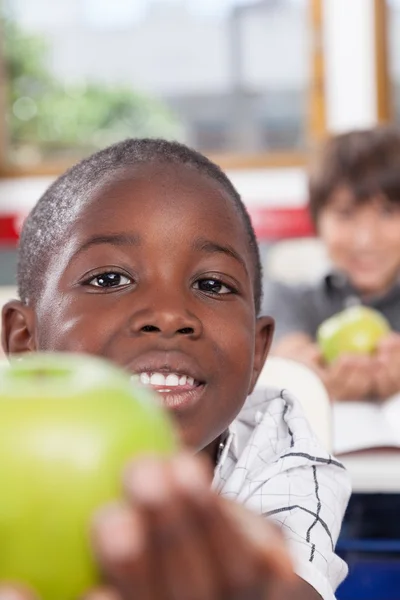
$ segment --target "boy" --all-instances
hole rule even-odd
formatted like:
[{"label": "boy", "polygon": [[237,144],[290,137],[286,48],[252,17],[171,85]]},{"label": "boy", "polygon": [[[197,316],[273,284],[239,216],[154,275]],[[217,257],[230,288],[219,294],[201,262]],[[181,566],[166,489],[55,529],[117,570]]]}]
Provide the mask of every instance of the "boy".
[{"label": "boy", "polygon": [[[267,286],[262,312],[273,315],[276,325],[274,353],[303,362],[317,371],[334,400],[384,399],[400,391],[400,304],[400,132],[392,127],[381,127],[376,129],[347,133],[330,139],[321,150],[311,171],[309,183],[309,206],[318,233],[326,248],[333,268],[322,280],[311,286],[288,287],[276,284]],[[373,307],[386,316],[394,332],[383,340],[376,355],[372,357],[350,356],[341,358],[330,367],[324,364],[315,339],[318,326],[330,316],[357,302]]]},{"label": "boy", "polygon": [[[246,209],[231,183],[217,166],[186,146],[159,140],[128,140],[96,154],[74,167],[51,186],[27,219],[21,236],[18,275],[19,299],[8,303],[3,310],[3,346],[8,355],[38,350],[84,352],[102,356],[118,364],[159,392],[165,407],[174,415],[184,446],[207,457],[215,469],[211,492],[199,458],[181,456],[168,465],[149,459],[129,468],[125,483],[129,506],[109,511],[97,522],[96,549],[101,565],[113,586],[112,597],[124,600],[259,598],[333,598],[333,590],[345,576],[345,567],[333,550],[350,489],[342,465],[321,449],[310,431],[296,402],[285,391],[264,391],[250,397],[237,420],[247,395],[252,392],[269,349],[273,327],[270,317],[257,318],[261,296],[261,269],[257,243]],[[293,587],[284,582],[289,568],[271,524],[249,512],[269,517],[279,524],[289,546],[298,578]],[[251,511],[239,508],[222,498],[236,501]],[[264,585],[281,579],[278,588]]]}]

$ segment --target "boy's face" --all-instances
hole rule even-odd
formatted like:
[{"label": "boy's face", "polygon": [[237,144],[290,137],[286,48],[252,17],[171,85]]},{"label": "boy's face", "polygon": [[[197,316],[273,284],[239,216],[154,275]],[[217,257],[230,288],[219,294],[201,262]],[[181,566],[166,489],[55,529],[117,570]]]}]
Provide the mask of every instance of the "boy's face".
[{"label": "boy's face", "polygon": [[211,444],[232,422],[255,383],[268,351],[272,329],[270,318],[256,319],[253,292],[254,267],[243,224],[232,202],[219,184],[188,167],[152,164],[143,166],[114,178],[85,204],[65,242],[50,262],[41,296],[32,309],[13,302],[4,313],[5,345],[8,351],[39,350],[82,352],[102,356],[123,367],[159,391],[165,405],[175,415],[185,443],[197,450]]},{"label": "boy's face", "polygon": [[350,189],[345,187],[339,187],[332,195],[330,200],[326,206],[321,212],[318,219],[318,227],[320,235],[327,248],[330,257],[335,267],[345,273],[355,288],[365,295],[377,295],[385,293],[394,283],[400,273],[400,205],[390,202],[383,196],[378,195],[362,203],[357,203]]}]

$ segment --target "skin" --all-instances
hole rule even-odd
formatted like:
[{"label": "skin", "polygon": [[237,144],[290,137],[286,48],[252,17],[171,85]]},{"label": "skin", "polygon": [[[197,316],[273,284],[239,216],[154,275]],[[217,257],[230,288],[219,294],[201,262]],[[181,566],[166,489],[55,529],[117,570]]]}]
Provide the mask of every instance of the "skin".
[{"label": "skin", "polygon": [[[88,201],[68,234],[68,240],[49,264],[45,284],[39,298],[28,308],[16,302],[5,308],[5,350],[9,353],[39,350],[81,352],[102,356],[133,373],[144,370],[187,371],[204,384],[200,400],[195,405],[174,412],[184,444],[196,450],[213,450],[209,447],[230,424],[241,408],[244,399],[253,388],[268,351],[272,330],[271,319],[255,319],[253,284],[254,270],[242,224],[230,200],[220,187],[189,169],[163,168],[160,184],[152,166],[138,170],[133,179],[122,173]],[[100,287],[101,275],[107,272],[120,280],[117,286]],[[202,290],[209,280],[210,292]],[[22,331],[14,322],[20,317]]]},{"label": "skin", "polygon": [[[66,239],[50,262],[40,297],[27,306],[13,300],[3,310],[3,347],[8,354],[39,350],[82,352],[103,356],[133,373],[144,370],[189,371],[200,384],[193,393],[195,400],[172,410],[185,446],[193,450],[190,456],[184,453],[168,463],[150,459],[129,466],[124,476],[126,501],[97,515],[93,530],[93,546],[109,586],[93,592],[89,598],[128,600],[197,600],[286,598],[296,593],[298,598],[318,598],[318,594],[305,582],[294,577],[284,543],[272,524],[213,494],[210,488],[211,472],[204,462],[214,462],[219,439],[240,410],[247,395],[252,391],[268,353],[273,329],[272,319],[256,317],[254,301],[254,268],[243,225],[230,198],[218,183],[188,167],[150,165],[117,174],[86,202]],[[158,575],[155,581],[151,568],[155,563]],[[111,279],[116,285],[104,287]],[[167,405],[169,394],[162,395]]]},{"label": "skin", "polygon": [[377,195],[362,203],[357,203],[351,191],[345,187],[339,187],[332,195],[326,206],[321,211],[318,221],[318,229],[333,264],[348,277],[354,288],[358,290],[363,297],[377,296],[382,295],[390,289],[397,278],[400,271],[400,237],[398,233],[400,226],[400,205],[389,201],[382,195]]},{"label": "skin", "polygon": [[[358,290],[362,298],[378,297],[388,292],[397,279],[400,271],[400,205],[388,201],[384,196],[379,194],[361,203],[357,202],[350,189],[344,186],[339,186],[319,214],[317,226],[319,233],[332,263],[339,270],[346,275],[353,287]],[[325,365],[315,340],[301,332],[294,332],[281,339],[274,349],[274,353],[301,361],[315,370],[324,382],[332,398],[336,400],[353,400],[371,398],[383,400],[400,391],[400,335],[394,332],[381,342],[375,355],[370,357],[346,356],[342,357],[331,366]]]}]

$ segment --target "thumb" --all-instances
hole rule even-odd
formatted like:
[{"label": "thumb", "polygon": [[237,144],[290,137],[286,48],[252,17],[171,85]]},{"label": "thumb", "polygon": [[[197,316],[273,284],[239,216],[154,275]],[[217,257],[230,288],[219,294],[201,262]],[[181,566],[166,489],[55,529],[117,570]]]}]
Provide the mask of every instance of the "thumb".
[{"label": "thumb", "polygon": [[398,349],[400,346],[400,337],[399,333],[395,332],[390,332],[390,333],[381,339],[378,344],[378,350],[389,351],[394,349]]},{"label": "thumb", "polygon": [[107,588],[103,588],[91,591],[89,594],[84,597],[84,600],[121,600],[120,595],[115,591],[111,589]]},{"label": "thumb", "polygon": [[0,584],[0,600],[38,600],[37,596],[33,594],[25,588],[21,586],[12,585],[6,584]]},{"label": "thumb", "polygon": [[282,534],[279,528],[272,522],[253,513],[241,505],[228,500],[220,499],[225,512],[233,521],[243,536],[250,540],[253,546],[257,550],[262,561],[269,569],[273,573],[278,577],[289,582],[295,578],[291,559]]}]

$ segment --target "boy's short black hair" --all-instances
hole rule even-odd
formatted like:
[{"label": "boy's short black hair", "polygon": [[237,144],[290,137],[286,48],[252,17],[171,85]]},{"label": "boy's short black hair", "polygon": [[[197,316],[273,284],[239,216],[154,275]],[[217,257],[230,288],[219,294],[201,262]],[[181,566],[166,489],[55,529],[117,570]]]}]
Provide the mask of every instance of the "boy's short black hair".
[{"label": "boy's short black hair", "polygon": [[309,207],[313,220],[317,223],[320,212],[327,204],[333,192],[341,185],[348,187],[353,194],[357,202],[363,202],[378,194],[382,194],[391,202],[400,203],[400,130],[393,126],[382,126],[366,130],[354,131],[332,137],[319,148],[314,162],[311,166],[309,181]]},{"label": "boy's short black hair", "polygon": [[107,182],[112,174],[122,169],[145,163],[170,163],[187,165],[215,180],[228,192],[242,220],[249,244],[254,264],[254,289],[256,312],[260,310],[262,291],[262,270],[258,245],[248,212],[239,194],[223,171],[214,163],[198,152],[180,143],[160,139],[136,138],[123,141],[98,152],[77,164],[56,180],[42,196],[25,221],[20,238],[17,276],[18,290],[21,300],[26,304],[34,300],[40,292],[49,260],[63,240],[86,198],[90,197],[97,187]]}]

